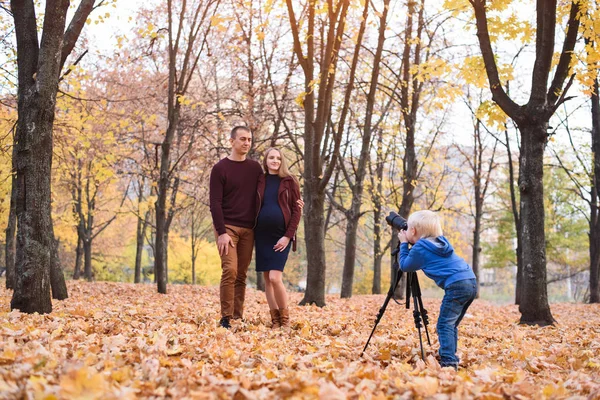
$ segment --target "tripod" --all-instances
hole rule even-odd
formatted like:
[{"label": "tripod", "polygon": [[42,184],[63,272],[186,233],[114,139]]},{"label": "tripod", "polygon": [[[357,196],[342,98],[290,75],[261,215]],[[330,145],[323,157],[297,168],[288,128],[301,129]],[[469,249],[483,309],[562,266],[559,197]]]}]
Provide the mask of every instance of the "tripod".
[{"label": "tripod", "polygon": [[[412,297],[414,306],[413,315],[415,326],[418,331],[422,359],[424,360],[424,352],[421,328],[424,328],[427,338],[428,345],[431,345],[428,329],[429,319],[428,314],[423,305],[418,277],[416,272],[407,272],[406,287],[406,309],[410,309],[410,303]],[[391,285],[386,298],[376,317],[375,324],[363,350],[361,353],[361,357],[367,348],[375,330],[387,308],[388,303],[392,298],[397,304],[401,304],[394,298],[394,293],[403,273],[399,268],[397,256],[399,252],[400,243],[391,253],[394,262],[393,267],[397,273],[394,280]],[[422,319],[423,324],[420,323]]]}]

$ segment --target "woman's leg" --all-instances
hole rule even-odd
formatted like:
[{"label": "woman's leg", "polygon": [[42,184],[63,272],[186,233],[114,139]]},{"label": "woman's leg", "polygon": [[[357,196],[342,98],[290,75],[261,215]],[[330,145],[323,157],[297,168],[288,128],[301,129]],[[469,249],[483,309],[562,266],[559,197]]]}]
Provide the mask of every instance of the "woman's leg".
[{"label": "woman's leg", "polygon": [[272,271],[265,271],[267,272],[263,272],[263,274],[265,285],[265,291],[266,297],[269,307],[269,309],[279,309],[274,292],[274,289],[271,281],[270,280],[270,272],[274,272]]},{"label": "woman's leg", "polygon": [[282,279],[282,271],[273,270],[268,272],[268,279],[265,275],[265,283],[269,281],[274,295],[274,299],[276,303],[276,308],[283,309],[287,308],[287,294],[285,286]]},{"label": "woman's leg", "polygon": [[263,273],[265,285],[265,292],[267,300],[269,306],[269,310],[271,318],[271,328],[278,328],[281,326],[280,319],[280,312],[278,308],[274,293],[273,286],[270,280],[269,275],[269,270]]},{"label": "woman's leg", "polygon": [[279,310],[279,322],[281,327],[289,327],[289,311],[287,307],[287,294],[282,278],[282,272],[273,270],[274,271],[270,271],[269,279],[273,288],[274,296],[278,306]]}]

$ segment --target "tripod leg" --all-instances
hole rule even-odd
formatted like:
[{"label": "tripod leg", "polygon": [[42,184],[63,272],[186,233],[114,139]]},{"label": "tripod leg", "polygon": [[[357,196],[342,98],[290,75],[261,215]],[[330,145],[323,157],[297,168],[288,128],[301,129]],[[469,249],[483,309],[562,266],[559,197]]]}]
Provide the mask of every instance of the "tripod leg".
[{"label": "tripod leg", "polygon": [[424,308],[421,293],[420,286],[417,275],[415,273],[413,285],[412,283],[414,294],[417,296],[420,310],[422,315],[423,321],[424,326],[428,344],[431,346],[430,336],[428,331],[429,319],[427,310]]},{"label": "tripod leg", "polygon": [[419,305],[417,296],[413,297],[414,304],[414,308],[413,313],[415,325],[418,331],[422,361],[423,360],[425,359],[424,354],[423,342],[422,338],[421,327],[421,314],[419,310]]}]

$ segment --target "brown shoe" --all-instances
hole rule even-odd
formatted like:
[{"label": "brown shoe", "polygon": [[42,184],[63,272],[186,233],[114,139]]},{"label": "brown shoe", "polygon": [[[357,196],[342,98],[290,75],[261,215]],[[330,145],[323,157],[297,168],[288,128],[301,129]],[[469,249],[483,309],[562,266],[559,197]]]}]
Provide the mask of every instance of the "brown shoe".
[{"label": "brown shoe", "polygon": [[280,326],[283,327],[288,327],[290,326],[289,317],[289,311],[287,307],[283,309],[279,309],[280,321]]},{"label": "brown shoe", "polygon": [[274,329],[279,328],[281,325],[280,318],[281,318],[280,314],[280,310],[276,309],[270,309],[270,313],[272,321],[272,323],[271,328]]}]

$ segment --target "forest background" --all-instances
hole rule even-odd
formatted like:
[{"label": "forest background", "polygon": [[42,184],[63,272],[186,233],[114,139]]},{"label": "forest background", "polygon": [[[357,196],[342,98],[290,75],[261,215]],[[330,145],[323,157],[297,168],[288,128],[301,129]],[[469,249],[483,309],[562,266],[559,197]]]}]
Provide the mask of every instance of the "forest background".
[{"label": "forest background", "polygon": [[[328,55],[326,24],[319,25],[321,40],[313,57],[298,58],[296,34],[289,21],[290,9],[296,10],[300,32],[309,29],[304,21],[308,7],[302,3],[261,0],[213,0],[173,2],[181,35],[180,57],[173,66],[169,61],[169,27],[165,1],[116,1],[101,1],[95,7],[61,77],[54,126],[54,158],[52,176],[52,213],[60,262],[67,277],[126,282],[154,282],[156,230],[155,204],[160,193],[161,159],[166,132],[172,129],[171,163],[163,196],[166,202],[167,282],[217,285],[221,274],[208,207],[208,179],[212,165],[227,154],[230,127],[243,123],[252,129],[255,141],[251,156],[257,160],[270,145],[281,147],[303,188],[307,184],[304,160],[315,147],[320,161],[324,206],[325,292],[346,295],[384,292],[390,283],[390,249],[394,247],[393,234],[383,219],[389,211],[431,209],[442,212],[445,233],[459,254],[477,267],[482,298],[505,303],[514,301],[517,266],[514,187],[518,179],[520,132],[492,100],[468,1],[349,2],[336,70],[314,75],[305,89],[307,65]],[[549,300],[554,301],[588,301],[590,276],[590,207],[598,207],[593,193],[592,96],[599,57],[590,45],[600,28],[591,24],[580,32],[569,95],[552,116],[544,162],[545,220]],[[490,6],[489,24],[502,83],[513,98],[526,100],[535,54],[535,12],[529,2],[494,1]],[[0,115],[0,225],[9,227],[0,233],[2,261],[10,256],[11,206],[13,137],[17,111],[16,44],[8,2],[1,2]],[[305,108],[312,95],[328,89],[330,103],[316,146],[307,144]],[[291,289],[306,288],[307,262],[304,227],[298,231],[298,252],[291,254],[284,277]],[[169,75],[175,70],[182,87],[177,91],[178,121],[172,125]],[[563,39],[571,3],[560,1],[556,36]],[[324,20],[331,10],[324,1],[313,11]],[[440,291],[424,281],[426,296],[440,296]],[[250,274],[250,286],[261,286],[255,275]],[[324,86],[319,80],[323,75],[335,77]],[[590,2],[590,13],[598,6]]]}]

